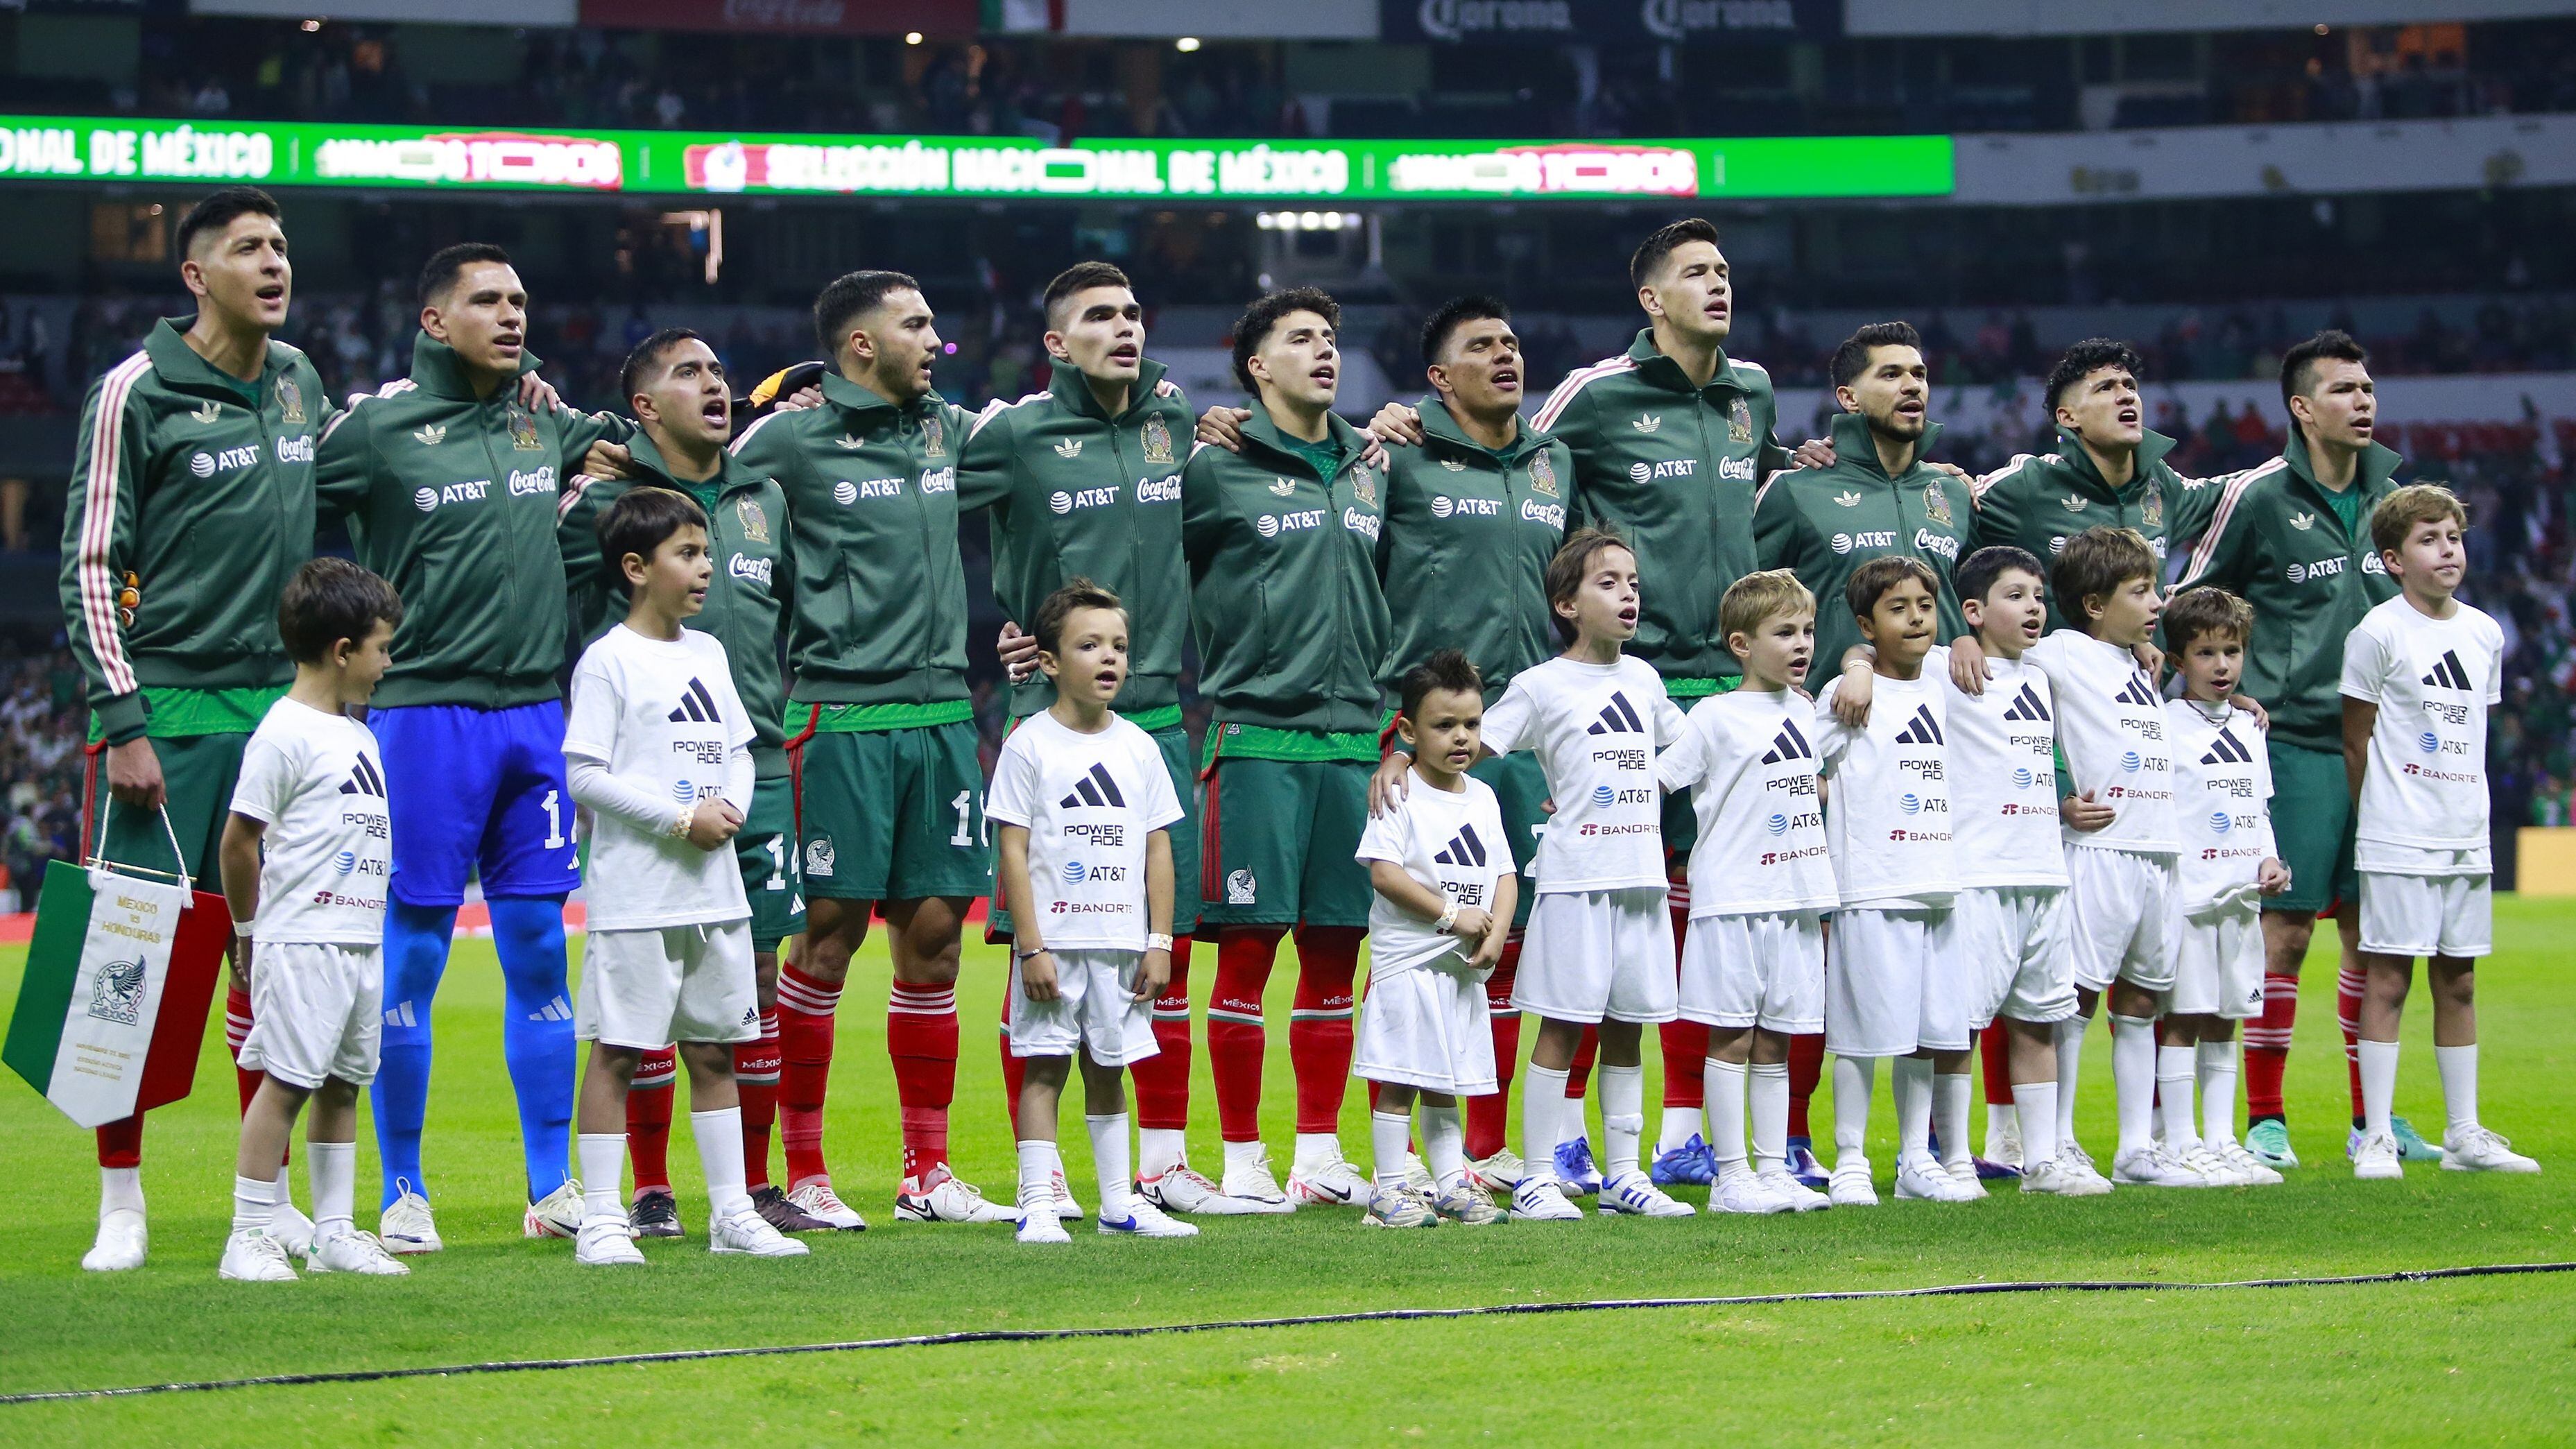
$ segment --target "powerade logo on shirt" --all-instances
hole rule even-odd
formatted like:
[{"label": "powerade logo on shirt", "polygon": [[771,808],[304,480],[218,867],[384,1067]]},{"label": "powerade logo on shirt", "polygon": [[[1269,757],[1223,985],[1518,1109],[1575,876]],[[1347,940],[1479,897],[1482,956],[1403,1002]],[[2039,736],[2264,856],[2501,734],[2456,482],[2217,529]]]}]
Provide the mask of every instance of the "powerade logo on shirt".
[{"label": "powerade logo on shirt", "polygon": [[1875,530],[1848,534],[1839,532],[1832,535],[1828,544],[1837,555],[1847,554],[1858,548],[1893,548],[1896,542],[1896,533],[1891,530]]},{"label": "powerade logo on shirt", "polygon": [[1525,499],[1521,507],[1521,517],[1526,521],[1544,524],[1562,533],[1566,527],[1565,510],[1561,505],[1542,505],[1534,499]]},{"label": "powerade logo on shirt", "polygon": [[425,486],[415,491],[414,498],[415,505],[422,513],[428,513],[445,504],[481,500],[487,497],[493,480],[480,479],[455,482],[436,489]]},{"label": "powerade logo on shirt", "polygon": [[1632,465],[1628,473],[1633,481],[1641,483],[1659,479],[1695,477],[1697,458],[1680,458],[1651,463],[1640,462]]}]

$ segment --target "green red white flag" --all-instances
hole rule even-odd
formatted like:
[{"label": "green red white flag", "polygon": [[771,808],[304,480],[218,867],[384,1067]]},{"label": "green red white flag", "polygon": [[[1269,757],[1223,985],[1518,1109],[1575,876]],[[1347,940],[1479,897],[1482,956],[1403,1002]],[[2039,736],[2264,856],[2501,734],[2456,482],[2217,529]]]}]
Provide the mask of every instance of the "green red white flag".
[{"label": "green red white flag", "polygon": [[81,1127],[96,1127],[186,1096],[192,1084],[220,958],[229,932],[229,911],[219,896],[122,872],[56,861],[48,864],[18,1001],[0,1057]]}]

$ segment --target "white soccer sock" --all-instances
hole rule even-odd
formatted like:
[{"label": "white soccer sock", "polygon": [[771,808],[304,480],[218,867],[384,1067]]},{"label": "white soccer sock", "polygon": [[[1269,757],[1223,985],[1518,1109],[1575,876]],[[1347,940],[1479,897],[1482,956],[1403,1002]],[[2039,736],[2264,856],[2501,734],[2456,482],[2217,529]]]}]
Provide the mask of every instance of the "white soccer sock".
[{"label": "white soccer sock", "polygon": [[627,1211],[621,1188],[626,1151],[626,1138],[622,1133],[582,1133],[577,1135],[576,1150],[586,1215],[624,1217]]},{"label": "white soccer sock", "polygon": [[749,1209],[740,1106],[712,1111],[690,1111],[690,1124],[709,1195],[711,1221],[725,1220]]},{"label": "white soccer sock", "polygon": [[1932,1064],[1927,1057],[1901,1056],[1894,1059],[1891,1069],[1893,1096],[1899,1128],[1899,1161],[1927,1156],[1932,1102]]},{"label": "white soccer sock", "polygon": [[354,1187],[356,1143],[352,1142],[308,1142],[306,1159],[314,1206],[315,1240],[320,1243],[354,1230]]},{"label": "white soccer sock", "polygon": [[100,1213],[102,1217],[113,1211],[128,1210],[140,1213],[145,1210],[145,1202],[140,1183],[139,1167],[101,1167],[100,1172],[101,1186]]},{"label": "white soccer sock", "polygon": [[2214,1041],[2200,1041],[2196,1048],[2197,1083],[2201,1101],[2201,1140],[2205,1146],[2220,1149],[2234,1142],[2239,1072],[2237,1044],[2232,1040]]},{"label": "white soccer sock", "polygon": [[1606,1158],[1602,1168],[1606,1178],[1616,1178],[1620,1173],[1638,1170],[1643,1129],[1643,1066],[1615,1066],[1602,1064],[1598,1070],[1605,1135]]},{"label": "white soccer sock", "polygon": [[1371,1114],[1371,1137],[1373,1153],[1373,1181],[1377,1188],[1391,1192],[1402,1187],[1405,1181],[1405,1159],[1411,1134],[1411,1118],[1409,1114],[1374,1109]]},{"label": "white soccer sock", "polygon": [[1240,1167],[1253,1167],[1259,1164],[1265,1152],[1265,1144],[1258,1139],[1250,1141],[1223,1141],[1221,1145],[1225,1166],[1229,1169]]},{"label": "white soccer sock", "polygon": [[1017,1206],[1026,1207],[1049,1200],[1052,1196],[1052,1185],[1055,1157],[1055,1143],[1043,1140],[1022,1139],[1017,1142],[1018,1174]]},{"label": "white soccer sock", "polygon": [[1932,1079],[1934,1115],[1945,1164],[1968,1163],[1973,1157],[1969,1134],[1972,1078],[1967,1073],[1945,1074],[1936,1072]]},{"label": "white soccer sock", "polygon": [[1875,1080],[1876,1058],[1837,1056],[1833,1071],[1836,1162],[1837,1169],[1848,1163],[1865,1163],[1865,1144]]},{"label": "white soccer sock", "polygon": [[2151,1019],[2112,1015],[2113,1064],[2119,1152],[2151,1148],[2154,1140],[2153,1102],[2156,1072],[2154,1023]]},{"label": "white soccer sock", "polygon": [[2388,1133],[2392,1130],[2390,1120],[2400,1052],[2399,1043],[2361,1039],[2358,1044],[2358,1061],[2365,1112],[2365,1132],[2370,1133]]},{"label": "white soccer sock", "polygon": [[2198,1052],[2192,1047],[2159,1045],[2156,1052],[2155,1081],[2158,1110],[2167,1148],[2178,1154],[2200,1144],[2193,1106]]},{"label": "white soccer sock", "polygon": [[1302,1173],[1321,1169],[1332,1164],[1346,1161],[1336,1134],[1326,1133],[1317,1134],[1297,1133],[1291,1170]]},{"label": "white soccer sock", "polygon": [[1150,1181],[1186,1160],[1186,1146],[1185,1133],[1178,1129],[1146,1129],[1139,1130],[1138,1161],[1140,1176]]},{"label": "white soccer sock", "polygon": [[1463,1146],[1463,1128],[1460,1110],[1454,1103],[1450,1106],[1440,1107],[1425,1104],[1422,1109],[1422,1148],[1426,1164],[1434,1178],[1437,1190],[1444,1195],[1457,1189],[1464,1182],[1465,1162]]},{"label": "white soccer sock", "polygon": [[1533,1062],[1524,1070],[1523,1123],[1525,1169],[1535,1181],[1553,1180],[1555,1169],[1554,1149],[1558,1141],[1558,1117],[1569,1106],[1563,1093],[1568,1075],[1564,1069],[1548,1069]]},{"label": "white soccer sock", "polygon": [[[1685,1146],[1692,1137],[1705,1135],[1703,1108],[1667,1106],[1661,1110],[1656,1151],[1658,1156]],[[1671,1070],[1673,1064],[1668,1064],[1667,1070]]]},{"label": "white soccer sock", "polygon": [[2473,1043],[2461,1046],[2435,1046],[2434,1052],[2444,1093],[2448,1131],[2454,1134],[2478,1125],[2477,1045]]},{"label": "white soccer sock", "polygon": [[231,1230],[236,1233],[255,1230],[264,1232],[269,1228],[275,1205],[275,1181],[236,1177],[234,1191],[234,1211]]},{"label": "white soccer sock", "polygon": [[1747,1092],[1750,1110],[1750,1142],[1754,1169],[1760,1173],[1785,1168],[1789,1100],[1790,1096],[1787,1063],[1755,1063],[1750,1066]]},{"label": "white soccer sock", "polygon": [[2057,1152],[2058,1102],[2060,1087],[2055,1081],[2013,1084],[2016,1114],[2022,1126],[2022,1167],[2026,1175],[2054,1158]]},{"label": "white soccer sock", "polygon": [[1986,1104],[1986,1134],[1987,1156],[2001,1161],[2006,1135],[2018,1133],[2019,1119],[2016,1103],[1990,1103]]},{"label": "white soccer sock", "polygon": [[1748,1065],[1705,1058],[1703,1071],[1706,1123],[1709,1133],[1708,1139],[1722,1177],[1747,1170],[1746,1104],[1749,1074]]},{"label": "white soccer sock", "polygon": [[1100,1202],[1099,1213],[1104,1220],[1121,1221],[1132,1215],[1132,1193],[1129,1113],[1121,1112],[1107,1115],[1087,1115],[1085,1120],[1092,1145]]},{"label": "white soccer sock", "polygon": [[292,1209],[291,1168],[282,1162],[275,1181],[276,1187],[275,1200],[278,1205]]},{"label": "white soccer sock", "polygon": [[[2077,1143],[2074,1120],[2080,1075],[2080,1063],[2084,1042],[2091,1018],[2078,1014],[2055,1023],[2057,1055],[2058,1114],[2056,1125],[2056,1142],[2061,1147]],[[2023,1120],[2026,1156],[2029,1124],[2025,1116]]]}]

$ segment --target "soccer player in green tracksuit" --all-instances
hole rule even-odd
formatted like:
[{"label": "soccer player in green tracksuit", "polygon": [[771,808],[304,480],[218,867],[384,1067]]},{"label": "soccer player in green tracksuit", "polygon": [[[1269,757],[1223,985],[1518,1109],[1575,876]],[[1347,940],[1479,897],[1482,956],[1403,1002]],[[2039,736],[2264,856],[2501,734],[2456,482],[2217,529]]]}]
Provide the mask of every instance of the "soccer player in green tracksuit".
[{"label": "soccer player in green tracksuit", "polygon": [[[1388,616],[1373,557],[1382,532],[1383,474],[1363,459],[1364,438],[1330,412],[1338,388],[1337,304],[1319,289],[1276,290],[1255,301],[1233,328],[1234,374],[1259,403],[1241,429],[1240,450],[1198,448],[1182,470],[1183,543],[1193,585],[1192,614],[1202,665],[1199,690],[1212,706],[1203,773],[1202,924],[1217,927],[1219,963],[1207,1029],[1225,1151],[1224,1194],[1282,1213],[1299,1203],[1356,1204],[1369,1197],[1372,1180],[1344,1159],[1334,1132],[1352,1060],[1354,975],[1373,893],[1355,852],[1366,822],[1368,778],[1379,757],[1377,730]],[[1297,1152],[1285,1194],[1272,1174],[1259,1135],[1263,992],[1280,937],[1295,927],[1300,971],[1289,1037],[1298,1095]]]},{"label": "soccer player in green tracksuit", "polygon": [[885,1026],[901,1107],[905,1165],[895,1210],[906,1221],[1016,1221],[1017,1209],[989,1202],[949,1170],[947,1140],[958,1048],[954,989],[964,915],[992,880],[973,707],[965,676],[967,607],[958,536],[957,462],[972,416],[932,391],[932,363],[942,350],[931,310],[914,279],[892,271],[858,271],[826,285],[815,304],[815,324],[830,365],[821,378],[822,405],[764,416],[733,445],[741,464],[784,490],[794,571],[790,594],[788,727],[809,916],[800,956],[781,965],[777,998],[783,1056],[779,1108],[792,1203],[813,1216],[854,1231],[865,1223],[834,1191],[821,1143],[835,1009],[873,905],[884,910],[895,972]]},{"label": "soccer player in green tracksuit", "polygon": [[[596,522],[632,486],[670,487],[695,499],[707,516],[715,570],[703,609],[684,623],[723,642],[735,691],[752,717],[755,784],[750,811],[731,842],[750,908],[759,1002],[759,1038],[734,1048],[735,1077],[740,1089],[748,1191],[759,1215],[783,1232],[816,1231],[830,1226],[798,1210],[767,1177],[781,1055],[775,1005],[779,944],[805,927],[792,789],[784,746],[785,695],[778,648],[785,610],[781,583],[792,576],[785,497],[776,482],[749,470],[727,449],[733,431],[727,377],[710,345],[692,330],[659,330],[633,349],[620,372],[620,391],[639,422],[623,480],[584,479],[565,495],[559,534],[584,646],[624,617],[625,602],[601,558]],[[667,1169],[667,1149],[677,1070],[672,1048],[645,1053],[627,1096],[628,1134],[636,1184],[630,1223],[639,1236],[678,1236],[681,1230]]]},{"label": "soccer player in green tracksuit", "polygon": [[[288,578],[312,554],[314,440],[333,409],[306,355],[272,338],[288,311],[292,272],[277,204],[261,191],[236,187],[217,191],[195,204],[176,230],[181,277],[199,306],[195,317],[156,322],[141,348],[93,383],[83,408],[65,510],[59,586],[69,644],[86,677],[94,750],[105,754],[107,798],[90,782],[83,849],[132,868],[177,872],[215,889],[216,849],[249,735],[294,673],[277,631],[276,602]],[[132,1269],[145,1261],[148,1236],[140,1180],[141,1114],[96,1129],[102,1200],[97,1238],[82,1265],[93,1272]],[[249,1026],[248,974],[236,962],[227,1001],[227,1042],[237,1050]],[[301,1222],[279,1180],[279,1232]],[[261,1074],[238,1074],[245,1109]]]},{"label": "soccer player in green tracksuit", "polygon": [[[1374,552],[1390,615],[1392,638],[1378,677],[1391,707],[1405,675],[1442,649],[1461,649],[1479,671],[1489,707],[1516,674],[1554,655],[1545,588],[1545,569],[1564,537],[1573,456],[1563,443],[1520,420],[1526,365],[1504,305],[1488,296],[1456,298],[1434,312],[1421,333],[1426,374],[1435,394],[1418,405],[1422,444],[1390,450],[1383,534]],[[1518,1053],[1520,1014],[1509,1004],[1531,892],[1522,893],[1510,942],[1487,983],[1498,1090],[1466,1101],[1465,1148],[1471,1182],[1489,1192],[1509,1195],[1524,1169],[1506,1145],[1508,1091]],[[1516,869],[1526,877],[1545,815],[1546,783],[1535,752],[1521,751],[1481,761],[1470,772],[1495,790]],[[1398,744],[1379,767],[1377,793],[1404,789],[1412,756]]]},{"label": "soccer player in green tracksuit", "polygon": [[[2341,948],[2338,1003],[2346,1040],[2354,1125],[2347,1153],[2358,1139],[2362,1108],[2357,1061],[2358,1016],[2362,983],[2352,811],[2341,771],[2339,679],[2345,638],[2371,608],[2398,592],[2370,539],[2370,510],[2392,490],[2400,455],[2372,439],[2376,403],[2365,350],[2347,334],[2329,329],[2289,349],[2282,360],[2281,387],[2291,422],[2283,456],[2242,472],[2186,486],[2208,492],[2207,521],[2191,544],[2179,589],[2210,583],[2234,592],[2254,606],[2256,626],[2240,692],[2263,701],[2269,712],[2268,750],[2276,792],[2301,807],[2277,814],[2278,853],[2291,870],[2290,887],[2263,902],[2266,967],[2264,1014],[2245,1033],[2249,1150],[2275,1168],[2298,1165],[2287,1138],[2280,1089],[2294,1019],[2297,979],[2318,912],[2335,905]],[[2441,1153],[2400,1118],[2391,1123],[2405,1158],[2435,1161]]]}]

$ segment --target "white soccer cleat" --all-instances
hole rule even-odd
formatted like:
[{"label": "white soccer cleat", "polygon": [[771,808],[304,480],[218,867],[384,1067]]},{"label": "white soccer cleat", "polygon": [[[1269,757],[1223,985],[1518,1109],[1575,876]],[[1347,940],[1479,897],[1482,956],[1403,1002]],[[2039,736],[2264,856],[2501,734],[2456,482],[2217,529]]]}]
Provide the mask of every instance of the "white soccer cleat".
[{"label": "white soccer cleat", "polygon": [[1015,1232],[1015,1241],[1033,1244],[1068,1244],[1072,1241],[1060,1217],[1050,1211],[1031,1210],[1024,1211]]},{"label": "white soccer cleat", "polygon": [[229,1281],[280,1282],[299,1280],[284,1248],[278,1240],[263,1231],[254,1229],[233,1232],[227,1240],[219,1265],[219,1278]]},{"label": "white soccer cleat", "polygon": [[1104,1215],[1096,1219],[1096,1230],[1100,1236],[1118,1237],[1122,1236],[1161,1239],[1189,1238],[1201,1234],[1199,1226],[1171,1218],[1151,1204],[1138,1199],[1131,1199],[1128,1213],[1124,1218],[1113,1220]]},{"label": "white soccer cleat", "polygon": [[1268,1156],[1265,1151],[1246,1161],[1228,1160],[1220,1181],[1223,1195],[1234,1200],[1253,1204],[1251,1211],[1264,1214],[1292,1213],[1295,1206],[1282,1190],[1272,1170]]},{"label": "white soccer cleat", "polygon": [[1407,1187],[1427,1198],[1436,1197],[1438,1189],[1436,1179],[1418,1153],[1407,1151],[1404,1161],[1404,1180]]},{"label": "white soccer cleat", "polygon": [[577,1230],[575,1238],[575,1262],[587,1266],[642,1266],[647,1261],[635,1244],[631,1223],[623,1212],[586,1216]]},{"label": "white soccer cleat", "polygon": [[562,1185],[544,1197],[528,1205],[523,1216],[523,1239],[576,1238],[586,1225],[583,1189],[579,1179],[568,1178]]},{"label": "white soccer cleat", "polygon": [[310,1251],[307,1260],[307,1270],[312,1273],[351,1273],[368,1276],[409,1276],[411,1269],[387,1251],[376,1235],[352,1229],[317,1242]]},{"label": "white soccer cleat", "polygon": [[1795,1210],[1794,1204],[1788,1199],[1775,1195],[1757,1174],[1747,1171],[1723,1172],[1710,1191],[1709,1208],[1714,1213],[1765,1215]]},{"label": "white soccer cleat", "polygon": [[1051,1174],[1049,1200],[1060,1221],[1080,1221],[1088,1214],[1070,1187],[1068,1177],[1059,1166]]},{"label": "white soccer cleat", "polygon": [[1865,1156],[1839,1157],[1829,1179],[1828,1197],[1834,1207],[1876,1207],[1881,1202],[1872,1181],[1871,1167]]},{"label": "white soccer cleat", "polygon": [[397,1180],[399,1195],[394,1203],[384,1208],[380,1215],[379,1236],[387,1251],[396,1254],[422,1254],[440,1252],[444,1244],[436,1228],[430,1204],[405,1181]]},{"label": "white soccer cleat", "polygon": [[2070,1137],[2061,1139],[2056,1159],[2078,1174],[2101,1181],[2107,1189],[2111,1181],[2102,1175],[2094,1161],[2086,1151]]},{"label": "white soccer cleat", "polygon": [[842,1231],[864,1231],[867,1226],[863,1216],[838,1198],[828,1178],[817,1178],[797,1186],[788,1193],[788,1201],[803,1213]]},{"label": "white soccer cleat", "polygon": [[[1927,1153],[1899,1155],[1894,1195],[1901,1201],[1962,1202],[1970,1200],[1942,1164]],[[1839,1187],[1840,1175],[1838,1171],[1835,1184]]]},{"label": "white soccer cleat", "polygon": [[1021,1209],[989,1201],[979,1189],[956,1178],[944,1164],[933,1168],[925,1178],[907,1177],[899,1187],[895,1202],[896,1220],[921,1223],[986,1224],[1019,1221]]},{"label": "white soccer cleat", "polygon": [[1482,1191],[1507,1198],[1518,1186],[1526,1174],[1522,1159],[1506,1147],[1487,1157],[1466,1163],[1467,1180]]},{"label": "white soccer cleat", "polygon": [[2277,1185],[2285,1180],[2282,1174],[2268,1165],[2241,1143],[2230,1138],[2209,1149],[2230,1168],[2238,1182],[2244,1185]]},{"label": "white soccer cleat", "polygon": [[1374,1192],[1373,1181],[1348,1161],[1337,1159],[1310,1169],[1292,1169],[1287,1186],[1288,1199],[1296,1206],[1351,1206],[1368,1204]]},{"label": "white soccer cleat", "polygon": [[2455,1171],[2488,1171],[2536,1175],[2543,1169],[2535,1159],[2514,1152],[2505,1138],[2481,1125],[2474,1125],[2444,1134],[2443,1169]]},{"label": "white soccer cleat", "polygon": [[1633,1215],[1654,1218],[1678,1218],[1695,1216],[1695,1208],[1668,1195],[1642,1170],[1630,1169],[1604,1182],[1598,1196],[1598,1211],[1603,1215]]},{"label": "white soccer cleat", "polygon": [[82,1269],[92,1272],[117,1272],[139,1268],[146,1260],[148,1249],[148,1230],[143,1210],[119,1208],[102,1213],[93,1246],[81,1260]]},{"label": "white soccer cleat", "polygon": [[2367,1134],[2355,1145],[2351,1157],[2355,1178],[2365,1180],[2402,1180],[2403,1173],[2398,1147],[2393,1134],[2384,1130]]},{"label": "white soccer cleat", "polygon": [[730,1216],[712,1220],[709,1229],[710,1252],[718,1254],[739,1254],[768,1258],[808,1256],[811,1248],[803,1242],[783,1235],[754,1210],[746,1207]]},{"label": "white soccer cleat", "polygon": [[1582,1221],[1583,1213],[1565,1197],[1560,1185],[1551,1177],[1526,1177],[1513,1193],[1509,1213],[1511,1221]]},{"label": "white soccer cleat", "polygon": [[315,1245],[315,1229],[312,1220],[299,1210],[288,1197],[281,1193],[273,1208],[268,1234],[279,1241],[291,1258],[303,1258],[311,1253]]},{"label": "white soccer cleat", "polygon": [[2020,1190],[2025,1193],[2078,1197],[2108,1195],[2113,1189],[2110,1182],[2062,1156],[2048,1162],[2023,1166]]},{"label": "white soccer cleat", "polygon": [[2008,1123],[1999,1122],[1990,1115],[1983,1156],[1989,1161],[2019,1169],[2023,1167],[2023,1149],[2018,1129],[2017,1118]]},{"label": "white soccer cleat", "polygon": [[2253,1185],[2253,1180],[2241,1174],[2234,1163],[2223,1154],[2210,1148],[2204,1143],[2196,1142],[2178,1155],[2178,1160],[2186,1167],[2199,1173],[2212,1187],[2231,1187]]},{"label": "white soccer cleat", "polygon": [[1440,1219],[1431,1201],[1412,1187],[1408,1182],[1394,1189],[1379,1188],[1374,1190],[1361,1226],[1373,1228],[1433,1228],[1440,1225]]},{"label": "white soccer cleat", "polygon": [[2111,1180],[2114,1184],[2176,1188],[2202,1188],[2218,1185],[2193,1166],[2161,1145],[2126,1149],[2115,1156]]},{"label": "white soccer cleat", "polygon": [[1434,1201],[1435,1210],[1443,1217],[1466,1226],[1484,1226],[1506,1221],[1506,1214],[1481,1191],[1470,1184],[1463,1182]]},{"label": "white soccer cleat", "polygon": [[1834,1201],[1825,1193],[1809,1188],[1784,1166],[1758,1172],[1757,1180],[1766,1194],[1786,1204],[1791,1211],[1806,1212],[1830,1208]]},{"label": "white soccer cleat", "polygon": [[1967,1200],[1984,1199],[1990,1195],[1980,1178],[1973,1158],[1962,1158],[1941,1163],[1942,1169],[1961,1190]]},{"label": "white soccer cleat", "polygon": [[1156,1178],[1140,1180],[1137,1185],[1137,1196],[1164,1212],[1197,1215],[1247,1215],[1268,1211],[1265,1207],[1226,1196],[1216,1184],[1183,1162],[1168,1168]]}]

